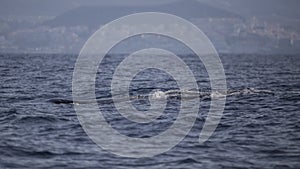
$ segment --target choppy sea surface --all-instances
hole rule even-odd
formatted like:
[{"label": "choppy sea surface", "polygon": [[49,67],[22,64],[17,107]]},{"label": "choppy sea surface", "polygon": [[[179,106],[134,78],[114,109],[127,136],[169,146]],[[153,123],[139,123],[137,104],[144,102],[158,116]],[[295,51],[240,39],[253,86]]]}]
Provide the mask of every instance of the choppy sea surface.
[{"label": "choppy sea surface", "polygon": [[170,97],[166,109],[165,118],[161,118],[153,123],[142,125],[127,120],[118,115],[110,100],[110,83],[114,70],[125,56],[107,56],[101,64],[96,79],[96,95],[100,109],[104,111],[106,120],[120,133],[128,136],[141,138],[154,136],[167,129],[176,119],[181,99],[186,99],[178,96],[182,92],[190,99],[196,96],[200,95],[201,104],[198,117],[191,131],[177,146],[162,154],[149,158],[126,158],[115,155],[98,147],[87,135],[78,121],[72,100],[72,76],[77,56],[73,55],[12,54],[0,54],[0,168],[129,168],[215,168],[300,168],[300,56],[280,55],[220,55],[225,71],[228,89],[225,111],[217,129],[209,140],[203,144],[199,144],[198,137],[209,109],[211,93],[209,79],[203,65],[194,57],[187,55],[182,57],[194,73],[200,89],[199,91],[182,91],[171,76],[159,70],[153,69],[146,70],[136,75],[131,84],[130,89],[131,102],[137,109],[142,110],[149,108],[149,97]]}]

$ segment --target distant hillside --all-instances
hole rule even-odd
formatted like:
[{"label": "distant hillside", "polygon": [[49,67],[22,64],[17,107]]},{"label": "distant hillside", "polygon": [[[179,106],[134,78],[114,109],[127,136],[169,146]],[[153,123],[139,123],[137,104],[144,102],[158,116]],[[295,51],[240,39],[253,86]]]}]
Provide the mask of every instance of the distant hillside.
[{"label": "distant hillside", "polygon": [[187,19],[196,18],[206,18],[210,17],[213,18],[235,18],[239,16],[230,12],[213,7],[193,0],[185,1],[180,1],[162,5],[150,6],[110,6],[106,7],[102,6],[98,6],[90,7],[92,6],[79,7],[75,9],[69,11],[63,14],[58,16],[54,19],[46,22],[45,25],[54,26],[69,26],[84,25],[94,27],[104,24],[120,17],[126,15],[138,12],[161,12],[173,14]]},{"label": "distant hillside", "polygon": [[224,5],[219,4],[217,5],[229,11],[231,11],[237,13],[242,16],[246,17],[250,17],[254,16],[258,17],[262,17],[270,19],[277,16],[290,19],[300,19],[300,9],[299,11],[300,1],[298,0],[221,0],[223,1],[215,0],[211,0],[210,3],[216,5],[218,4],[214,3],[215,2],[222,2],[223,4]]}]

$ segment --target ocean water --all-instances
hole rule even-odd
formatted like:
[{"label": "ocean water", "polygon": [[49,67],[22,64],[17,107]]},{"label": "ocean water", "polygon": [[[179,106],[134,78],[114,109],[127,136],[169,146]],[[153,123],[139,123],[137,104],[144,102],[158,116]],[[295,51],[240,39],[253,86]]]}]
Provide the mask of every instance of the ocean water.
[{"label": "ocean water", "polygon": [[[136,75],[131,84],[130,89],[131,104],[139,110],[146,110],[150,107],[149,99],[168,98],[168,103],[164,113],[164,117],[157,120],[152,123],[141,125],[123,118],[117,114],[110,97],[110,83],[115,68],[125,56],[107,56],[101,64],[96,79],[96,95],[99,107],[104,113],[106,119],[112,127],[127,136],[141,138],[154,136],[167,129],[176,119],[181,99],[192,99],[200,96],[201,104],[198,117],[191,131],[177,146],[162,154],[149,158],[126,158],[115,155],[98,147],[88,136],[84,131],[77,118],[72,99],[72,77],[77,55],[11,54],[1,54],[0,60],[0,168],[125,168],[216,168],[300,168],[300,56],[278,55],[220,55],[225,71],[228,90],[225,111],[218,127],[209,140],[203,144],[199,144],[198,137],[210,106],[210,97],[217,93],[211,93],[209,81],[205,68],[197,58],[189,55],[180,57],[186,62],[193,72],[201,90],[197,91],[181,90],[171,76],[159,70],[153,69],[148,69]],[[182,92],[186,98],[179,97]],[[78,104],[89,104],[87,103],[74,103]]]}]

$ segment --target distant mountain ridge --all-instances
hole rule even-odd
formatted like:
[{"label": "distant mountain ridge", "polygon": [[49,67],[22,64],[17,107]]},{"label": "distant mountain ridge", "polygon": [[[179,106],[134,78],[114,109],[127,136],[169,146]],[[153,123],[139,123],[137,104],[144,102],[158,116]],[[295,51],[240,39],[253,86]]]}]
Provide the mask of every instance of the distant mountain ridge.
[{"label": "distant mountain ridge", "polygon": [[233,13],[204,4],[194,0],[181,0],[173,3],[160,5],[146,6],[92,6],[88,6],[80,7],[76,8],[56,17],[55,19],[48,21],[43,24],[53,26],[72,26],[83,25],[92,27],[96,27],[100,25],[105,24],[113,20],[126,15],[139,12],[161,12],[173,14],[186,19],[197,18],[235,18],[240,17]]}]

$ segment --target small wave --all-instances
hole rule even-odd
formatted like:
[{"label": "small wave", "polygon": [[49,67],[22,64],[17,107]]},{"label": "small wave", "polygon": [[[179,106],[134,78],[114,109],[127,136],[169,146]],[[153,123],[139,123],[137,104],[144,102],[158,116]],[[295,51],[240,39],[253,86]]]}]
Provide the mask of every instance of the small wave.
[{"label": "small wave", "polygon": [[61,120],[66,120],[64,119],[58,119],[60,118],[53,115],[47,115],[41,114],[43,115],[24,115],[20,116],[14,120],[14,123],[17,124],[38,124],[36,123],[42,124],[46,124],[55,123]]},{"label": "small wave", "polygon": [[55,104],[73,104],[73,100],[61,99],[52,99],[48,101]]},{"label": "small wave", "polygon": [[196,163],[200,163],[198,161],[192,158],[184,158],[186,159],[179,160],[178,163],[181,164],[187,164]]},{"label": "small wave", "polygon": [[18,113],[16,109],[7,109],[9,110],[4,110],[2,111],[1,109],[0,118],[0,122],[5,122],[13,120],[17,118],[18,117]]},{"label": "small wave", "polygon": [[292,101],[299,101],[300,99],[300,91],[288,91],[290,92],[286,92],[282,93],[282,95],[280,97],[281,100]]},{"label": "small wave", "polygon": [[59,150],[34,150],[31,148],[27,148],[14,145],[10,145],[8,142],[5,147],[0,147],[3,148],[5,151],[6,149],[7,154],[12,155],[16,155],[29,156],[27,155],[33,156],[46,157],[50,156],[63,155],[75,155],[84,154],[80,152],[67,151]]}]

